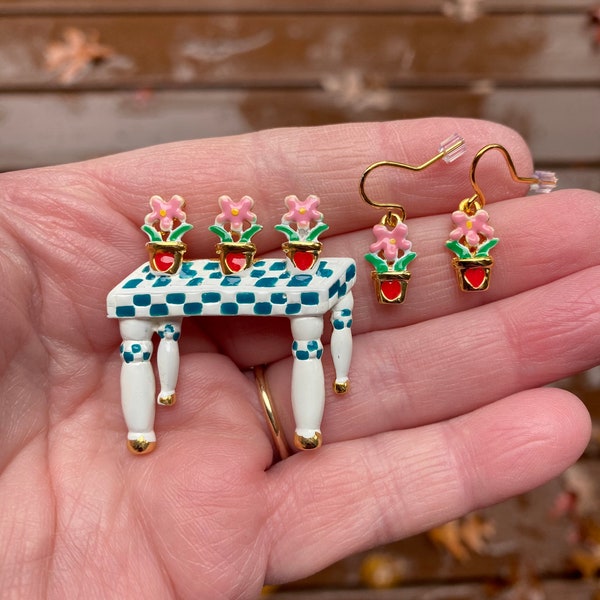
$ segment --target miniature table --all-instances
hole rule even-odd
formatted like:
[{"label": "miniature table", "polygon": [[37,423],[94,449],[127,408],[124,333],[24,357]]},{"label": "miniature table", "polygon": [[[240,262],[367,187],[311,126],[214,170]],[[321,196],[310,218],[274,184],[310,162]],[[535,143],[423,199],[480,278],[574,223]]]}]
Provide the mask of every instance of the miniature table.
[{"label": "miniature table", "polygon": [[321,341],[324,314],[330,310],[333,327],[331,349],[336,375],[334,389],[340,394],[348,389],[348,373],[352,350],[351,328],[353,300],[351,290],[356,278],[355,262],[347,258],[329,258],[320,260],[315,268],[302,272],[289,272],[286,259],[266,259],[255,262],[252,267],[241,274],[223,276],[218,261],[205,259],[184,262],[180,271],[174,275],[158,275],[151,272],[148,263],[139,267],[109,293],[107,300],[108,317],[119,319],[123,342],[120,348],[122,358],[121,385],[122,406],[128,430],[128,445],[133,452],[142,453],[152,450],[156,441],[154,429],[155,405],[155,379],[150,361],[153,349],[152,336],[156,332],[160,339],[157,354],[157,362],[160,385],[158,404],[173,405],[179,367],[178,345],[183,317],[210,315],[232,316],[236,315],[285,316],[290,319],[293,338],[292,404],[296,425],[296,439],[313,439],[319,435],[325,400],[324,376],[321,360],[323,349]]}]

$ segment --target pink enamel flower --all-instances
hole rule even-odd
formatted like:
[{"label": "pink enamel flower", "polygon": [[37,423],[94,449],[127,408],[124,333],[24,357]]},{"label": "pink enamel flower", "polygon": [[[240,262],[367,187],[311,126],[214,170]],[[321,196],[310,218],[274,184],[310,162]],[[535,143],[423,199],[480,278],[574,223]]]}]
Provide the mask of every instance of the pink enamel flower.
[{"label": "pink enamel flower", "polygon": [[250,211],[254,204],[254,200],[249,196],[243,196],[239,202],[235,202],[228,196],[224,196],[219,197],[218,202],[222,212],[215,218],[215,223],[221,225],[229,223],[232,231],[241,232],[245,221],[254,224],[257,220],[257,216]]},{"label": "pink enamel flower", "polygon": [[492,227],[487,224],[489,217],[487,212],[480,209],[471,217],[464,212],[459,210],[452,212],[452,220],[457,227],[451,232],[449,236],[451,240],[459,240],[464,237],[468,245],[472,247],[478,246],[480,242],[480,234],[489,239],[493,237],[494,231]]},{"label": "pink enamel flower", "polygon": [[296,223],[299,229],[305,230],[310,229],[312,221],[320,222],[323,218],[323,214],[317,210],[321,199],[315,195],[309,195],[304,201],[300,201],[296,195],[289,195],[283,200],[290,211],[282,216],[282,222],[287,223]]},{"label": "pink enamel flower", "polygon": [[184,199],[178,195],[173,195],[169,201],[164,201],[161,196],[155,195],[150,198],[150,205],[153,211],[145,216],[145,223],[151,225],[158,220],[161,231],[165,232],[172,231],[175,218],[183,223],[186,219],[186,214],[182,209],[185,203]]},{"label": "pink enamel flower", "polygon": [[411,242],[406,239],[408,228],[403,222],[398,222],[394,228],[390,230],[382,224],[378,224],[373,227],[373,233],[376,240],[370,247],[371,253],[378,253],[383,250],[383,255],[386,261],[391,262],[396,260],[400,251],[406,251],[410,250],[412,246]]}]

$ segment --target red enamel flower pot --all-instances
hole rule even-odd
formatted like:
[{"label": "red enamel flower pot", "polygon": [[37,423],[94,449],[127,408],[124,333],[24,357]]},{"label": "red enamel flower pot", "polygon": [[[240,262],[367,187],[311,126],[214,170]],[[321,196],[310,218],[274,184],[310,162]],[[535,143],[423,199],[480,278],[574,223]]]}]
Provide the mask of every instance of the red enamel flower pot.
[{"label": "red enamel flower pot", "polygon": [[289,241],[282,244],[282,248],[292,266],[300,271],[307,271],[315,267],[319,258],[322,248],[322,243],[317,241]]},{"label": "red enamel flower pot", "polygon": [[150,242],[146,244],[149,256],[149,261],[150,267],[155,274],[167,274],[171,275],[177,273],[181,267],[182,261],[187,248],[186,244],[180,241],[163,241],[159,242]]},{"label": "red enamel flower pot", "polygon": [[455,269],[459,286],[462,291],[484,291],[488,289],[490,282],[491,268],[493,264],[493,258],[489,256],[462,259],[456,258],[453,259],[453,265]]},{"label": "red enamel flower pot", "polygon": [[216,250],[222,272],[226,275],[236,274],[247,269],[253,264],[256,251],[256,247],[253,243],[247,242],[223,242],[216,245]]},{"label": "red enamel flower pot", "polygon": [[412,274],[407,271],[392,271],[382,272],[372,271],[371,276],[375,285],[376,295],[380,303],[385,304],[392,304],[404,302],[408,282]]}]

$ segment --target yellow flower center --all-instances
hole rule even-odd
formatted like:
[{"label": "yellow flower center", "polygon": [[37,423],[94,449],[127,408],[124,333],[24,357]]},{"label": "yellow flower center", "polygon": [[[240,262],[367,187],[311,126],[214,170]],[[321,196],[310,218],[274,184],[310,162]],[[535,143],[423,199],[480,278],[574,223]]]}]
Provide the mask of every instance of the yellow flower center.
[{"label": "yellow flower center", "polygon": [[305,214],[307,211],[308,210],[304,207],[300,207],[298,211],[301,214]]},{"label": "yellow flower center", "polygon": [[390,238],[389,240],[390,244],[394,245],[396,244],[396,240],[394,238]]},{"label": "yellow flower center", "polygon": [[467,221],[466,224],[466,228],[468,229],[472,229],[473,225],[472,221]]},{"label": "yellow flower center", "polygon": [[234,208],[231,210],[231,214],[234,216],[238,216],[240,211],[236,208]]},{"label": "yellow flower center", "polygon": [[167,215],[167,211],[165,209],[161,209],[159,212],[160,216],[162,217],[166,217]]}]

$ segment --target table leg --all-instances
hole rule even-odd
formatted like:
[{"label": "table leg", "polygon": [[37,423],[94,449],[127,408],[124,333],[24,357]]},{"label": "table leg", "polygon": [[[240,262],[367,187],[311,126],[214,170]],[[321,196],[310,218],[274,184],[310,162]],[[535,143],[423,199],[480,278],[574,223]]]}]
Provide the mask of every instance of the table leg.
[{"label": "table leg", "polygon": [[175,390],[178,378],[179,366],[179,350],[178,341],[180,337],[182,319],[180,318],[161,323],[157,329],[160,340],[157,352],[157,363],[160,386],[160,390],[157,400],[158,404],[168,406],[173,405],[176,400]]},{"label": "table leg", "polygon": [[331,318],[333,329],[331,340],[331,350],[336,376],[333,387],[336,394],[342,394],[348,391],[350,384],[348,376],[352,354],[353,343],[351,334],[353,299],[352,292],[348,292],[332,309]]},{"label": "table leg", "polygon": [[141,319],[121,319],[120,324],[120,330],[123,341],[120,350],[123,362],[121,372],[121,398],[124,417],[128,428],[127,443],[129,449],[136,454],[141,454],[150,452],[154,449],[156,441],[154,430],[155,402],[154,404],[155,384],[154,373],[150,362],[153,346],[151,339],[153,332],[153,325],[151,320]]},{"label": "table leg", "polygon": [[324,409],[325,395],[324,377],[321,359],[323,348],[320,340],[323,330],[323,316],[312,316],[310,317],[296,317],[291,320],[291,327],[294,340],[292,348],[294,359],[292,375],[292,387],[291,391],[292,403],[296,426],[294,442],[296,447],[304,450],[317,448],[322,444],[322,438],[320,428]]}]

